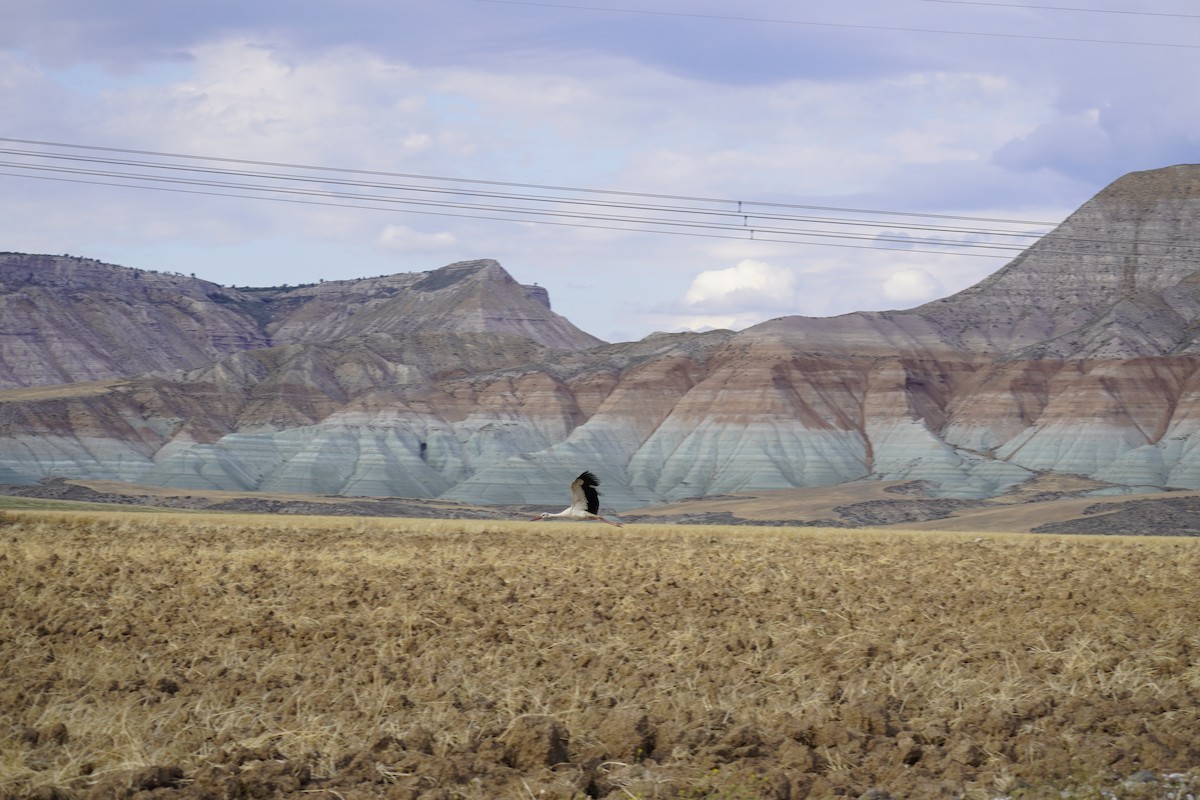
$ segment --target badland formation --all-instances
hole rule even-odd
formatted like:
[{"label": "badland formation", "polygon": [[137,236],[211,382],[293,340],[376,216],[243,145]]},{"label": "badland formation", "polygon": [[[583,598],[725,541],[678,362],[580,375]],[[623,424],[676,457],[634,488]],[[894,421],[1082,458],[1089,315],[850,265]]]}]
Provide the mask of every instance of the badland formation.
[{"label": "badland formation", "polygon": [[1200,164],[1129,174],[1115,182],[1001,270],[962,292],[909,310],[776,319],[739,332],[657,334],[637,342],[605,344],[553,312],[545,289],[518,284],[495,260],[461,262],[423,273],[265,289],[225,287],[177,274],[140,271],[69,256],[0,253],[0,484],[32,483],[49,476],[98,479],[165,487],[448,499],[476,503],[561,504],[566,477],[588,468],[603,476],[606,504],[617,510],[697,496],[867,480],[919,480],[935,498],[992,498],[1047,473],[1083,476],[1115,493],[1137,489],[1200,489]]}]

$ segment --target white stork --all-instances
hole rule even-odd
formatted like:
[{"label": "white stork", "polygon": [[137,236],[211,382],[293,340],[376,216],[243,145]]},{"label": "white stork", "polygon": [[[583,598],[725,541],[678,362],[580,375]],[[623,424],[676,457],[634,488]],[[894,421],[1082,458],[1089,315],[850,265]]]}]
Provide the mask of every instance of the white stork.
[{"label": "white stork", "polygon": [[535,517],[533,521],[538,521],[549,518],[555,518],[593,521],[600,521],[618,527],[624,527],[619,523],[610,521],[599,515],[599,497],[600,493],[597,488],[599,481],[590,471],[584,471],[571,484],[572,505],[560,512],[555,513],[545,512]]}]

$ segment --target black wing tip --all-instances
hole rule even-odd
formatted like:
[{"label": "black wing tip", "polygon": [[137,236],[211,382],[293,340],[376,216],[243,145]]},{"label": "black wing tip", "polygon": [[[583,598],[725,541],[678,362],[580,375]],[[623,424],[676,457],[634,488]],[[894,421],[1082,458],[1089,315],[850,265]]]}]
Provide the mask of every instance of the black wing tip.
[{"label": "black wing tip", "polygon": [[601,483],[594,474],[589,471],[585,471],[581,473],[577,479],[581,481],[583,486],[597,486]]}]

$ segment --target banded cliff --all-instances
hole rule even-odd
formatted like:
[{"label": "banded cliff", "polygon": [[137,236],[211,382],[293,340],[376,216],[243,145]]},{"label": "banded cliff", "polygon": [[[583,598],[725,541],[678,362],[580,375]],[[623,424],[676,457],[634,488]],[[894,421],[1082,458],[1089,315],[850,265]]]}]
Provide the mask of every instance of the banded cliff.
[{"label": "banded cliff", "polygon": [[534,287],[522,287],[492,262],[470,262],[427,273],[308,287],[257,298],[252,291],[205,287],[203,324],[173,322],[191,344],[172,372],[88,374],[92,383],[0,391],[0,481],[64,475],[183,487],[449,498],[485,502],[560,503],[565,479],[585,467],[601,474],[610,509],[740,490],[822,485],[861,479],[925,479],[944,497],[992,497],[1046,470],[1091,476],[1121,491],[1131,487],[1200,488],[1200,360],[1195,336],[1200,314],[1200,167],[1187,165],[1126,176],[1107,188],[1009,265],[964,292],[913,309],[822,318],[785,317],[743,331],[656,335],[639,342],[605,345],[557,322]]}]

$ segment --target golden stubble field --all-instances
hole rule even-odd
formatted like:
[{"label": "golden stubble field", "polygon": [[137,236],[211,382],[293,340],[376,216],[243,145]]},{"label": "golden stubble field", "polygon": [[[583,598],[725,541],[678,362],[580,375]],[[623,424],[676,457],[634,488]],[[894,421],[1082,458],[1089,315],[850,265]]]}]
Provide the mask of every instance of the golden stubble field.
[{"label": "golden stubble field", "polygon": [[1200,748],[1200,552],[1194,540],[650,526],[199,515],[21,512],[0,519],[0,798],[476,798],[1167,797],[1167,784],[1195,790]]}]

